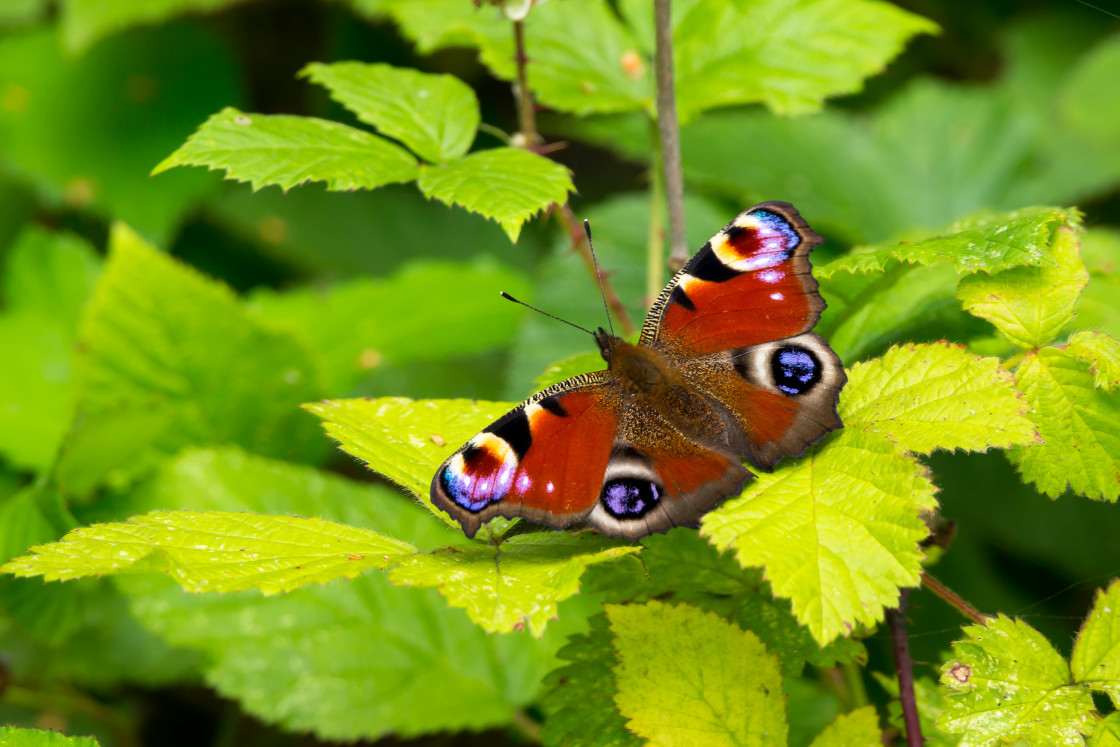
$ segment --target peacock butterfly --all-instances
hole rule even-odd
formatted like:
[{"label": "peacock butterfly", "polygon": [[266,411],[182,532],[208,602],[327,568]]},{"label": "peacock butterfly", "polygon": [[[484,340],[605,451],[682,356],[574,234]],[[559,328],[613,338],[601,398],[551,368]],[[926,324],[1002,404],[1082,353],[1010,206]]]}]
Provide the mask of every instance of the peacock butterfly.
[{"label": "peacock butterfly", "polygon": [[497,516],[525,518],[560,529],[581,523],[609,536],[635,539],[678,526],[692,526],[724,497],[738,493],[754,475],[742,466],[741,458],[768,472],[785,456],[797,456],[830,431],[843,427],[835,407],[846,378],[840,359],[821,337],[811,332],[825,306],[807,256],[822,240],[787,202],[765,202],[740,214],[699,250],[668,283],[648,313],[636,346],[599,328],[594,335],[608,370],[578,375],[537,393],[479,433],[441,465],[431,483],[431,502],[455,518],[471,538],[485,521]]}]

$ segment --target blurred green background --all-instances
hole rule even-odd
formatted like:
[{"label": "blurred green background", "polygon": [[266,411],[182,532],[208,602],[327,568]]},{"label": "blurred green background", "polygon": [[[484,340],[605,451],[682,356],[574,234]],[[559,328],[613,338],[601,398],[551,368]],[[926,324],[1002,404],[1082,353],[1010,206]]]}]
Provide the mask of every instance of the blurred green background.
[{"label": "blurred green background", "polygon": [[[251,112],[305,114],[354,123],[354,117],[296,74],[308,62],[354,59],[453,73],[479,94],[484,122],[511,133],[517,129],[514,96],[466,48],[421,55],[372,2],[197,0],[188,14],[160,10],[184,4],[152,2],[146,23],[127,18],[113,1],[0,0],[0,320],[0,503],[9,522],[2,549],[8,558],[42,537],[15,531],[23,500],[49,470],[73,416],[75,319],[103,258],[112,220],[123,220],[150,242],[242,293],[255,314],[300,316],[292,296],[367,277],[381,289],[325,314],[305,313],[300,322],[321,354],[361,362],[307,395],[521,398],[547,363],[589,347],[578,333],[501,303],[494,291],[505,288],[581,325],[600,325],[601,302],[555,221],[530,223],[515,247],[493,222],[425,199],[411,185],[333,194],[316,185],[256,192],[198,168],[147,175],[209,116],[227,105]],[[897,4],[939,23],[941,34],[916,38],[863,92],[833,101],[821,113],[788,120],[756,107],[712,111],[683,130],[690,241],[695,248],[743,207],[764,199],[790,200],[829,242],[818,262],[859,244],[940,226],[979,208],[1012,209],[1033,204],[1077,205],[1087,214],[1085,259],[1093,275],[1076,326],[1120,334],[1120,93],[1120,7],[1116,3],[919,0]],[[121,602],[76,585],[49,602],[34,596],[32,584],[4,579],[0,593],[0,721],[99,733],[105,744],[314,744],[317,740],[268,725],[205,685],[198,653],[150,642]],[[1120,511],[1073,495],[1054,502],[1021,485],[1002,454],[933,456],[945,517],[958,521],[958,536],[935,572],[979,608],[1022,616],[1066,653],[1096,589],[1120,572]],[[550,155],[573,171],[575,215],[592,219],[601,260],[636,319],[642,315],[648,206],[647,125],[626,116],[575,117],[542,111],[544,136],[567,144]],[[32,257],[41,229],[77,235],[67,271],[41,276],[74,287],[47,289],[43,297],[73,301],[28,315],[18,257]],[[80,521],[126,516],[138,500],[125,488],[133,483],[95,467],[70,481],[62,501]],[[925,591],[911,600],[915,659],[935,666],[963,621]],[[348,459],[334,454],[311,416],[298,415],[274,455],[322,465],[358,481],[377,482]],[[520,740],[515,730],[382,739],[379,744],[485,744]],[[885,637],[870,637],[871,670],[892,671]],[[912,339],[945,337],[934,307]],[[444,259],[468,263],[473,271],[431,269]],[[859,358],[879,354],[892,339],[860,347]],[[387,330],[381,322],[398,317],[404,326]],[[484,132],[478,146],[498,143]]]}]

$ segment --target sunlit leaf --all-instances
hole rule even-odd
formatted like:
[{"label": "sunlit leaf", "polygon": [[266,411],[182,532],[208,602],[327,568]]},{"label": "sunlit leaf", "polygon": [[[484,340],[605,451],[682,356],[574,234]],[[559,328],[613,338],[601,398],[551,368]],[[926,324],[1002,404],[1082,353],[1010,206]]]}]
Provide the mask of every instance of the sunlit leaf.
[{"label": "sunlit leaf", "polygon": [[93,737],[70,737],[53,730],[29,729],[10,726],[0,726],[0,745],[7,747],[97,747],[100,743]]},{"label": "sunlit leaf", "polygon": [[1067,350],[1081,360],[1087,362],[1094,377],[1094,386],[1107,391],[1111,391],[1120,385],[1120,341],[1110,335],[1091,331],[1081,331],[1070,337]]},{"label": "sunlit leaf", "polygon": [[879,747],[882,743],[883,736],[878,724],[878,718],[874,706],[866,706],[842,715],[833,722],[811,743],[810,747]]},{"label": "sunlit leaf", "polygon": [[1110,696],[1115,705],[1120,705],[1120,581],[1113,581],[1107,590],[1099,590],[1092,610],[1081,630],[1074,648],[1071,660],[1071,668],[1074,680],[1106,693]]}]

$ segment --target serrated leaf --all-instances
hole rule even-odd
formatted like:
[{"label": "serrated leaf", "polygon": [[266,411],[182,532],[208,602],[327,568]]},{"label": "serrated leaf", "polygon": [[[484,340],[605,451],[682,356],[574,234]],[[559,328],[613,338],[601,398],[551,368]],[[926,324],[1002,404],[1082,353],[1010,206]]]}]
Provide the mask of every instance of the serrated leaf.
[{"label": "serrated leaf", "polygon": [[98,747],[99,741],[93,737],[69,737],[53,730],[30,729],[8,726],[0,726],[0,746],[5,747]]},{"label": "serrated leaf", "polygon": [[861,90],[864,79],[882,70],[913,35],[938,32],[935,23],[884,2],[861,0],[767,0],[745,4],[727,0],[704,0],[687,4],[674,18],[674,55],[678,107],[685,122],[708,108],[761,101],[777,114],[801,114],[819,109],[825,98]]},{"label": "serrated leaf", "polygon": [[853,366],[843,396],[842,418],[846,426],[885,435],[905,449],[926,455],[939,448],[982,451],[992,447],[1003,448],[1036,442],[1039,438],[1032,421],[1023,415],[1030,408],[1015,387],[1013,375],[1001,368],[999,358],[982,358],[968,353],[964,346],[944,344],[895,346],[880,358]]},{"label": "serrated leaf", "polygon": [[68,437],[60,465],[61,482],[74,492],[84,492],[114,470],[130,475],[186,445],[234,443],[264,455],[307,460],[319,453],[321,440],[312,423],[297,406],[322,394],[318,370],[308,351],[294,337],[251,315],[227,288],[150,247],[120,223],[111,231],[109,260],[82,319],[79,336],[84,355],[80,360],[79,421]]},{"label": "serrated leaf", "polygon": [[877,715],[874,706],[867,706],[841,715],[833,722],[811,743],[810,747],[880,747],[883,736],[879,728]]},{"label": "serrated leaf", "polygon": [[[511,340],[523,310],[500,299],[497,292],[504,290],[520,298],[530,288],[527,278],[485,258],[473,263],[431,262],[409,264],[389,278],[363,278],[327,287],[282,292],[258,291],[251,297],[250,304],[264,318],[297,331],[323,364],[327,391],[339,396],[351,392],[361,377],[382,366],[415,361],[428,361],[495,348]],[[454,294],[435,291],[451,287],[458,289]]]},{"label": "serrated leaf", "polygon": [[369,568],[383,568],[416,551],[413,545],[366,530],[320,519],[224,512],[157,511],[122,522],[92,525],[74,530],[57,542],[30,548],[34,554],[14,559],[0,567],[0,571],[21,577],[40,576],[49,581],[124,573],[165,572],[190,592],[235,591],[257,588],[267,595],[341,577],[352,578]]},{"label": "serrated leaf", "polygon": [[555,203],[564,204],[568,193],[574,189],[568,170],[550,159],[518,148],[496,148],[476,152],[454,163],[421,168],[418,185],[425,196],[462,207],[496,221],[505,231],[512,241],[516,242],[523,224],[533,216]]},{"label": "serrated leaf", "polygon": [[1039,491],[1053,498],[1060,496],[1068,487],[1091,498],[1115,501],[1120,497],[1120,397],[1095,389],[1092,375],[1087,366],[1066,349],[1044,347],[1027,356],[1016,371],[1019,387],[1034,409],[1033,417],[1044,443],[1027,447],[1017,447],[1010,452],[1011,461],[1017,465],[1024,479],[1035,484]]},{"label": "serrated leaf", "polygon": [[556,617],[558,603],[578,592],[581,577],[588,566],[638,552],[641,548],[596,536],[579,536],[549,532],[514,536],[497,544],[476,543],[451,547],[403,560],[390,571],[391,583],[402,586],[437,587],[451,606],[465,609],[473,621],[487,631],[504,633],[524,629],[539,638],[550,620]]},{"label": "serrated leaf", "polygon": [[433,508],[430,502],[429,489],[435,471],[444,460],[488,423],[509,411],[516,403],[475,402],[468,400],[416,400],[389,397],[325,401],[304,405],[306,409],[321,418],[327,434],[339,441],[341,449],[365,462],[368,466],[412,492],[434,513],[446,522],[457,525],[448,515]]},{"label": "serrated leaf", "polygon": [[921,554],[916,544],[929,533],[915,509],[935,506],[934,489],[923,466],[881,436],[845,428],[795,463],[785,463],[770,474],[760,475],[743,493],[702,517],[701,534],[720,550],[732,549],[741,566],[764,566],[775,595],[791,600],[795,615],[823,646],[859,624],[871,625],[882,620],[884,608],[896,606],[899,588],[918,585]]},{"label": "serrated leaf", "polygon": [[[559,623],[539,641],[524,634],[488,635],[459,610],[450,609],[434,591],[391,587],[381,574],[365,574],[350,582],[307,587],[263,599],[255,593],[185,595],[176,587],[133,594],[133,611],[144,624],[177,647],[200,651],[209,663],[204,680],[221,695],[237,701],[246,712],[291,731],[311,731],[324,740],[353,741],[391,734],[404,738],[443,731],[480,730],[505,726],[540,694],[542,676],[554,666],[554,653],[573,626]],[[122,577],[119,581],[133,583],[142,577]]]},{"label": "serrated leaf", "polygon": [[1115,705],[1120,706],[1120,581],[1114,580],[1107,590],[1098,590],[1094,605],[1078,636],[1071,659],[1071,669],[1075,681],[1108,694]]},{"label": "serrated leaf", "polygon": [[937,720],[938,727],[950,733],[963,735],[962,747],[1013,742],[1023,738],[1033,744],[1060,745],[1084,745],[1083,735],[1091,734],[1095,723],[1095,709],[1088,689],[1071,683],[1070,668],[1048,641],[1026,623],[1000,615],[986,624],[964,627],[965,638],[952,644],[957,659],[944,665],[941,682],[953,691],[946,697],[945,709]]},{"label": "serrated leaf", "polygon": [[547,715],[541,734],[545,747],[639,747],[643,742],[626,728],[626,718],[621,715],[614,704],[617,687],[612,669],[615,654],[606,614],[590,617],[590,630],[586,633],[573,636],[557,655],[564,664],[548,674],[544,683],[549,688],[540,703]]},{"label": "serrated leaf", "polygon": [[695,744],[700,745],[754,745],[785,744],[788,729],[778,663],[752,632],[743,631],[714,614],[685,605],[672,606],[653,601],[643,605],[611,606],[606,607],[618,654],[616,703],[628,722],[628,728],[653,745]]},{"label": "serrated leaf", "polygon": [[285,190],[309,181],[322,181],[332,190],[372,189],[387,184],[412,181],[418,177],[417,163],[411,155],[397,145],[367,132],[322,119],[284,115],[245,114],[229,106],[212,116],[177,150],[156,166],[152,173],[157,174],[177,166],[205,166],[212,170],[224,170],[228,178],[251,183],[254,190],[274,184]]},{"label": "serrated leaf", "polygon": [[311,63],[300,74],[329,89],[333,98],[356,114],[360,120],[375,127],[384,134],[402,142],[429,163],[442,163],[456,160],[465,155],[474,140],[480,117],[478,101],[472,89],[454,76],[430,74],[407,68],[398,68],[390,65],[353,62],[339,62],[331,64]]},{"label": "serrated leaf", "polygon": [[1078,298],[1088,281],[1088,274],[1079,256],[1079,240],[1075,228],[1063,226],[1057,230],[1050,249],[1057,266],[1024,267],[1009,270],[993,275],[975,275],[962,280],[958,290],[958,297],[967,311],[993,323],[1004,337],[1019,346],[1029,348],[1047,344],[1073,319]]},{"label": "serrated leaf", "polygon": [[949,262],[959,274],[982,272],[991,273],[1023,266],[1037,267],[1054,266],[1058,261],[1051,256],[1050,247],[1057,228],[1077,226],[1076,212],[1052,207],[1029,207],[1007,213],[984,212],[955,222],[933,237],[899,242],[886,242],[858,247],[851,252],[814,270],[815,275],[826,279],[841,270],[851,273],[881,272],[895,261],[928,266]]},{"label": "serrated leaf", "polygon": [[1071,337],[1066,349],[1080,360],[1087,362],[1094,377],[1094,387],[1110,392],[1120,385],[1120,341],[1108,334],[1082,330]]},{"label": "serrated leaf", "polygon": [[1092,737],[1087,743],[1087,747],[1120,747],[1120,713],[1114,712],[1097,725]]}]

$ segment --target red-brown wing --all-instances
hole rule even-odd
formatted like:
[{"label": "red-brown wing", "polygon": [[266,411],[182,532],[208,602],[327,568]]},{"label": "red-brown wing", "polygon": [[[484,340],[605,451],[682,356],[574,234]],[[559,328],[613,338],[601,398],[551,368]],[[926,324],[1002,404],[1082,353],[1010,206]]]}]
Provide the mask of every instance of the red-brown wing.
[{"label": "red-brown wing", "polygon": [[431,483],[431,502],[458,520],[467,536],[473,537],[482,523],[496,516],[521,517],[561,529],[588,515],[598,500],[619,422],[619,409],[609,374],[603,372],[575,377],[536,394],[477,435],[441,465]]},{"label": "red-brown wing", "polygon": [[766,202],[745,211],[712,238],[685,265],[662,292],[646,318],[641,338],[643,344],[656,346],[678,357],[708,354],[782,339],[812,330],[825,306],[811,273],[808,253],[823,240],[807,225],[793,206],[782,202]]}]

